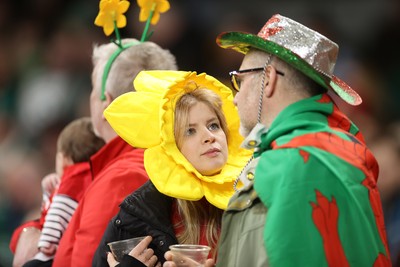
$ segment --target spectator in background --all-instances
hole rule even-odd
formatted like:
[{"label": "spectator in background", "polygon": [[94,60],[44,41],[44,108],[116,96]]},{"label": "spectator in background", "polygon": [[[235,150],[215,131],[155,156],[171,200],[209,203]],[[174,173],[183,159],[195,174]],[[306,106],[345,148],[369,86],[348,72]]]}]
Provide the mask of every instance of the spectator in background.
[{"label": "spectator in background", "polygon": [[395,122],[385,127],[382,126],[383,134],[379,135],[374,139],[370,143],[371,150],[377,158],[379,165],[380,175],[379,173],[378,187],[382,197],[382,203],[384,212],[386,229],[388,240],[388,244],[392,260],[393,266],[400,266],[400,164],[400,122]]},{"label": "spectator in background", "polygon": [[[36,223],[36,225],[29,221],[30,228],[24,224],[15,231],[10,246],[15,255],[13,264],[18,266],[27,260],[22,254],[30,245],[34,253],[39,247],[39,252],[35,254],[33,259],[28,262],[23,266],[50,266],[60,240],[76,208],[86,189],[91,182],[91,177],[89,161],[90,157],[94,154],[104,145],[104,141],[95,135],[93,129],[91,121],[89,117],[84,117],[75,120],[68,124],[61,132],[57,141],[57,153],[55,159],[55,173],[48,174],[42,181],[43,196],[41,217]],[[39,239],[37,243],[31,242],[26,243],[19,242],[17,247],[14,241],[18,240],[22,231],[32,231],[36,234],[41,231]]]},{"label": "spectator in background", "polygon": [[[10,234],[5,247],[3,244],[2,252],[9,251],[11,257],[6,266],[11,266],[13,261],[13,256],[9,248],[11,235],[15,229],[21,225],[21,219],[23,222],[37,220],[40,216],[41,190],[40,183],[45,169],[43,168],[41,155],[31,150],[27,150],[24,146],[19,147],[15,146],[13,150],[9,150],[7,154],[2,154],[0,165],[0,177],[1,175],[0,188],[2,191],[0,202],[2,209],[0,214],[2,229],[9,231]],[[36,233],[35,239],[26,238],[24,244],[33,243],[30,247],[35,250],[30,250],[29,255],[26,259],[33,256],[37,251],[37,243],[40,232],[21,232],[21,236],[25,236],[28,234]],[[8,254],[2,253],[2,257]],[[53,159],[54,162],[54,154]]]}]

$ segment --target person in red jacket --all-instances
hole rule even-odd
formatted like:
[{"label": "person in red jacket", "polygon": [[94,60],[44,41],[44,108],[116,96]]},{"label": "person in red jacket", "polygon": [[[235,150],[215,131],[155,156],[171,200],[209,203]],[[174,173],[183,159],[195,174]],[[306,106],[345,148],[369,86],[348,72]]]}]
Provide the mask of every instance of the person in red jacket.
[{"label": "person in red jacket", "polygon": [[[105,144],[103,140],[94,134],[92,123],[90,117],[83,117],[70,122],[60,133],[57,140],[57,151],[55,159],[55,172],[47,175],[42,179],[43,198],[40,219],[23,225],[15,230],[12,239],[10,246],[13,253],[18,253],[15,258],[14,265],[35,266],[43,266],[48,261],[52,259],[56,251],[59,241],[67,226],[73,213],[76,208],[86,189],[91,182],[89,159],[94,154]],[[36,241],[27,243],[30,249],[26,257],[22,257],[21,253],[25,244],[21,243],[17,244],[20,235],[32,230]],[[28,263],[24,262],[33,257]],[[29,224],[32,228],[26,228]]]},{"label": "person in red jacket", "polygon": [[[115,98],[124,93],[134,90],[132,83],[137,73],[144,69],[177,69],[175,58],[169,51],[161,48],[153,42],[139,42],[133,39],[121,40],[125,48],[114,61],[112,55],[121,48],[113,43],[105,44],[94,47],[93,56],[92,91],[90,99],[91,116],[96,134],[105,140],[106,145],[90,159],[93,181],[87,190],[76,211],[61,241],[53,262],[53,266],[91,266],[93,255],[97,247],[109,221],[117,213],[119,205],[127,195],[139,188],[148,178],[143,165],[143,150],[132,147],[118,136],[103,116],[103,111]],[[108,63],[112,62],[108,77],[104,78]],[[102,86],[103,82],[107,86]]]}]

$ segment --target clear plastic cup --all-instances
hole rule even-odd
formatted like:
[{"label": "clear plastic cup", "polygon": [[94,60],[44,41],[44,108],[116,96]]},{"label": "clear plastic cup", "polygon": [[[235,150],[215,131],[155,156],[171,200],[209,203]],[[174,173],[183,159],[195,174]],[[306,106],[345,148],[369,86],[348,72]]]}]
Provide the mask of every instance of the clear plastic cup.
[{"label": "clear plastic cup", "polygon": [[128,253],[146,237],[144,236],[140,237],[137,237],[129,239],[121,240],[113,242],[108,243],[107,245],[109,246],[112,253],[115,258],[118,262],[120,262],[125,254],[130,254]]},{"label": "clear plastic cup", "polygon": [[176,245],[172,245],[169,247],[173,255],[173,260],[177,267],[187,267],[204,266],[205,263],[208,257],[209,253],[211,249],[209,246],[202,245],[186,244],[178,244]]}]

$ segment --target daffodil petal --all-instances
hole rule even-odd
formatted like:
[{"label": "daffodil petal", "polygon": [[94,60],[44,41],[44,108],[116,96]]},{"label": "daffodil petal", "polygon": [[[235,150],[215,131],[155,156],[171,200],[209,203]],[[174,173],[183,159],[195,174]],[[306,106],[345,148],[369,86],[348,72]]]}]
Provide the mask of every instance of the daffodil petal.
[{"label": "daffodil petal", "polygon": [[170,9],[170,5],[168,1],[160,1],[162,2],[158,2],[157,7],[157,11],[161,13],[163,13],[169,10]]},{"label": "daffodil petal", "polygon": [[146,4],[148,1],[149,0],[137,0],[137,3],[140,8],[143,8]]},{"label": "daffodil petal", "polygon": [[[131,146],[144,148],[153,147],[159,145],[161,141],[159,134],[160,130],[159,115],[160,110],[156,108],[162,100],[163,95],[161,90],[157,92],[152,91],[140,92],[129,92],[118,97],[113,101],[114,105],[109,105],[104,112],[105,117],[110,124],[116,131],[118,135],[128,142]],[[141,142],[137,142],[137,140],[141,140]]]},{"label": "daffodil petal", "polygon": [[103,26],[104,22],[104,15],[101,13],[99,13],[96,18],[94,24],[97,26]]},{"label": "daffodil petal", "polygon": [[144,21],[146,21],[149,16],[149,10],[143,9],[141,9],[139,17],[139,20],[143,22]]},{"label": "daffodil petal", "polygon": [[126,26],[127,21],[125,16],[124,15],[120,15],[119,17],[118,15],[117,21],[116,23],[118,28],[121,28]]},{"label": "daffodil petal", "polygon": [[127,1],[121,1],[118,5],[117,12],[120,14],[125,13],[128,9],[130,5],[131,4]]},{"label": "daffodil petal", "polygon": [[106,36],[112,35],[111,34],[114,30],[114,24],[112,23],[105,23],[105,25],[103,27],[104,32]]},{"label": "daffodil petal", "polygon": [[229,182],[222,184],[211,183],[202,181],[202,185],[204,193],[204,195],[208,201],[208,202],[221,209],[225,210],[227,207],[228,202],[227,199],[229,200],[233,193],[233,183],[229,183]]},{"label": "daffodil petal", "polygon": [[104,0],[100,1],[99,5],[99,9],[100,11],[103,10],[108,1],[109,0]]},{"label": "daffodil petal", "polygon": [[160,14],[157,12],[158,13],[154,12],[151,22],[151,24],[155,25],[156,24],[157,24],[160,18]]}]

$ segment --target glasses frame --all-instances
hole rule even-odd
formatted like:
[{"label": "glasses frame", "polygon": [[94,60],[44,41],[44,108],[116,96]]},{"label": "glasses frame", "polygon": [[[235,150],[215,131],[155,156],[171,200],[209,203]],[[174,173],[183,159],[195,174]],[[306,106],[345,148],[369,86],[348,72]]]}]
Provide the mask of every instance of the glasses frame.
[{"label": "glasses frame", "polygon": [[[259,71],[263,71],[264,69],[264,67],[260,67],[258,68],[253,68],[241,70],[236,70],[229,72],[230,80],[232,87],[235,91],[239,92],[240,88],[236,79],[238,79],[235,77],[239,74],[254,72]],[[276,73],[279,75],[283,76],[286,75],[282,72],[278,70],[276,70]]]}]

